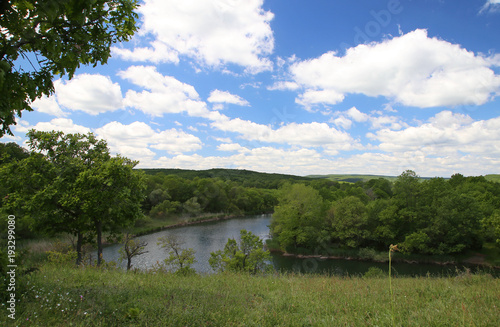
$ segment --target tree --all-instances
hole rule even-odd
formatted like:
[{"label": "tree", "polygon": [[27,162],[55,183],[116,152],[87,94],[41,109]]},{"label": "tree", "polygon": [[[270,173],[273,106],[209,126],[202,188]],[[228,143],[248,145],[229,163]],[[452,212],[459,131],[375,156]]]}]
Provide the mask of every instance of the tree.
[{"label": "tree", "polygon": [[118,156],[101,162],[96,162],[87,169],[81,172],[75,183],[75,193],[83,200],[84,198],[83,209],[90,222],[93,226],[97,237],[97,244],[98,266],[101,262],[103,248],[102,243],[102,232],[119,232],[121,228],[129,226],[138,219],[143,217],[141,207],[141,203],[144,198],[144,190],[143,175],[132,170],[139,162]]},{"label": "tree", "polygon": [[0,143],[0,165],[5,164],[10,162],[24,159],[28,157],[29,155],[28,151],[21,147],[16,143],[12,142],[8,143]]},{"label": "tree", "polygon": [[240,240],[239,245],[235,239],[228,239],[223,251],[219,250],[211,253],[209,263],[214,271],[242,271],[249,272],[254,274],[258,272],[265,271],[272,269],[271,265],[266,262],[271,259],[269,251],[265,250],[264,249],[263,241],[257,236],[250,232],[245,230],[240,230]]},{"label": "tree", "polygon": [[32,130],[28,134],[30,147],[32,152],[29,158],[8,165],[0,171],[0,180],[9,187],[7,196],[3,198],[3,204],[9,210],[21,212],[19,217],[29,225],[31,229],[52,234],[66,232],[77,236],[77,263],[81,262],[82,246],[85,237],[97,236],[98,254],[98,265],[102,261],[102,231],[116,231],[121,227],[127,226],[142,215],[140,205],[144,197],[143,174],[132,169],[138,163],[122,157],[111,157],[105,141],[99,140],[91,133],[86,135],[78,134],[65,134],[61,132],[39,132]]},{"label": "tree", "polygon": [[124,247],[119,249],[120,256],[120,260],[127,259],[127,271],[131,269],[132,265],[131,262],[133,257],[141,255],[149,252],[144,249],[149,244],[144,241],[138,241],[134,240],[132,236],[127,233],[124,237]]},{"label": "tree", "polygon": [[368,218],[367,209],[361,200],[357,197],[353,196],[349,196],[335,202],[330,210],[328,211],[327,218],[331,225],[333,239],[338,240],[340,243],[349,247],[359,247],[365,239],[369,236],[369,232],[367,228]]},{"label": "tree", "polygon": [[7,133],[12,135],[9,125],[15,124],[15,115],[21,116],[23,110],[31,111],[31,102],[43,95],[50,95],[54,92],[53,79],[55,75],[67,75],[71,79],[79,65],[90,65],[105,64],[110,56],[110,48],[112,44],[129,40],[136,30],[136,20],[138,16],[134,11],[138,5],[137,0],[3,0],[0,5],[0,95],[0,137]]},{"label": "tree", "polygon": [[177,269],[175,273],[186,275],[195,273],[195,270],[190,266],[194,263],[197,262],[195,258],[195,252],[192,248],[184,249],[182,247],[184,243],[179,238],[174,235],[169,235],[162,237],[158,238],[157,244],[166,249],[169,255],[164,261],[167,266],[171,266]]},{"label": "tree", "polygon": [[312,248],[316,245],[318,235],[324,220],[323,201],[318,191],[309,186],[301,184],[287,184],[281,190],[279,198],[279,205],[275,207],[275,211],[273,215],[270,228],[273,236],[277,238],[281,246],[286,250],[287,247],[304,247]]}]

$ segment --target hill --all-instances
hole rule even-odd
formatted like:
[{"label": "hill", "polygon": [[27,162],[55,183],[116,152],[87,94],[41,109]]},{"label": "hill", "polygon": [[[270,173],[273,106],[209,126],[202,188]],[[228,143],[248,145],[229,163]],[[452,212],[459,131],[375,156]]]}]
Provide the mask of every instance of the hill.
[{"label": "hill", "polygon": [[201,170],[171,169],[142,169],[146,174],[151,175],[162,173],[166,175],[175,175],[179,177],[187,179],[202,178],[218,178],[240,182],[251,180],[292,180],[297,181],[314,179],[310,177],[304,177],[292,175],[271,173],[264,173],[247,170],[233,169],[213,168],[215,169]]}]

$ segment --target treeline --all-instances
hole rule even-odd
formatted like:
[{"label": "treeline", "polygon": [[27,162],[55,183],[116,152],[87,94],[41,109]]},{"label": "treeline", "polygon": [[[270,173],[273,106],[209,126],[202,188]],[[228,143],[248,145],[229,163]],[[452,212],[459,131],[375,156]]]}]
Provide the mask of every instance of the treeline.
[{"label": "treeline", "polygon": [[386,251],[391,244],[398,244],[399,248],[409,253],[430,254],[456,254],[471,249],[480,249],[485,242],[500,242],[500,184],[488,181],[483,177],[465,177],[457,173],[449,179],[433,178],[422,182],[414,171],[404,171],[393,184],[384,179],[375,179],[354,184],[343,184],[322,180],[314,181],[308,184],[287,184],[281,190],[271,225],[271,231],[274,241],[284,250],[290,252],[311,252],[327,254],[330,248],[371,248]]},{"label": "treeline", "polygon": [[[277,190],[285,181],[266,185],[266,180],[247,182],[231,178],[226,175],[215,175],[211,177],[204,177],[185,178],[175,175],[169,175],[162,172],[146,175],[146,197],[142,206],[145,214],[155,219],[161,219],[173,215],[179,215],[196,216],[209,213],[223,213],[233,215],[255,214],[272,212],[277,202]],[[253,184],[261,186],[256,188]]]}]

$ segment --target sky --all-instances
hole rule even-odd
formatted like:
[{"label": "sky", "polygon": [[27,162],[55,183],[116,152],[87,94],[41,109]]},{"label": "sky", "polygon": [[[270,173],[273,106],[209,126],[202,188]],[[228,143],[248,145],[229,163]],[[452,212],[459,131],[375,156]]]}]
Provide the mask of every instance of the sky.
[{"label": "sky", "polygon": [[71,81],[64,77],[55,81],[55,94],[32,102],[33,112],[24,112],[12,129],[14,136],[4,136],[0,141],[25,144],[28,130],[60,130],[66,133],[93,133],[107,141],[111,152],[139,161],[138,168],[171,168],[194,169],[227,168],[299,175],[324,174],[372,174],[397,176],[408,168],[425,177],[449,177],[457,172],[470,177],[500,172],[500,0],[210,0],[146,0],[140,2],[138,31],[131,41],[113,46],[107,65],[80,68]]}]

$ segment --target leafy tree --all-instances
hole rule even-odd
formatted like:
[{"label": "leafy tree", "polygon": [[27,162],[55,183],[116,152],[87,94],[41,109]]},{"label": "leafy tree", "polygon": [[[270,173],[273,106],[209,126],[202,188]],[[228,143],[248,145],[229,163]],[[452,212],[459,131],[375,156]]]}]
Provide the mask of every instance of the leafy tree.
[{"label": "leafy tree", "polygon": [[19,213],[20,220],[29,225],[31,229],[52,234],[64,232],[77,236],[77,263],[81,261],[82,248],[84,237],[97,236],[98,254],[98,265],[102,261],[102,231],[116,231],[121,227],[128,225],[141,216],[140,204],[143,199],[144,184],[141,173],[132,169],[137,163],[121,157],[111,157],[105,141],[99,140],[91,133],[87,135],[77,134],[65,134],[61,132],[38,132],[33,130],[28,133],[29,143],[32,152],[29,158],[5,166],[0,172],[0,178],[8,187],[8,195],[3,198],[4,209]]},{"label": "leafy tree", "polygon": [[97,236],[97,244],[98,266],[101,262],[103,248],[102,241],[102,232],[118,232],[123,228],[132,225],[135,221],[143,216],[141,208],[141,203],[144,197],[143,175],[132,170],[139,162],[118,156],[113,157],[101,162],[95,162],[91,166],[80,173],[75,183],[75,194],[84,200],[82,208],[93,226]]},{"label": "leafy tree", "polygon": [[406,170],[400,175],[398,177],[394,185],[394,192],[397,199],[399,199],[406,208],[416,208],[416,203],[420,188],[419,177],[414,171],[410,170]]},{"label": "leafy tree", "polygon": [[144,241],[138,241],[134,240],[132,236],[127,233],[124,237],[124,247],[119,249],[120,256],[120,260],[124,260],[127,259],[127,270],[130,270],[132,266],[131,262],[133,257],[141,255],[149,252],[144,249],[149,244]]},{"label": "leafy tree", "polygon": [[24,159],[28,157],[29,155],[28,151],[21,147],[16,143],[12,142],[8,143],[0,143],[0,165],[2,165],[10,162]]},{"label": "leafy tree", "polygon": [[164,261],[167,266],[171,266],[177,269],[176,273],[184,275],[196,273],[195,272],[194,268],[191,267],[193,263],[197,262],[195,258],[195,251],[191,248],[187,249],[183,249],[182,247],[184,243],[179,238],[174,235],[169,235],[162,237],[158,238],[157,244],[166,249],[169,255]]},{"label": "leafy tree", "polygon": [[0,5],[0,95],[0,137],[6,133],[12,134],[9,126],[15,123],[15,115],[21,116],[23,110],[31,111],[31,102],[43,95],[49,95],[54,92],[53,79],[55,75],[72,77],[79,65],[90,65],[105,64],[110,56],[110,48],[113,43],[129,40],[136,30],[136,20],[139,16],[133,11],[138,7],[137,0],[11,0],[3,0]]},{"label": "leafy tree", "polygon": [[223,251],[219,250],[211,253],[209,263],[214,271],[242,271],[249,272],[254,274],[259,272],[271,270],[272,266],[268,262],[271,258],[269,251],[265,250],[264,249],[263,241],[257,236],[252,233],[245,230],[240,230],[240,240],[239,245],[235,239],[228,239]]},{"label": "leafy tree", "polygon": [[350,196],[335,202],[327,214],[327,219],[331,225],[332,230],[332,238],[349,247],[359,247],[368,237],[370,233],[367,229],[368,221],[368,217],[366,207],[358,197]]},{"label": "leafy tree", "polygon": [[323,201],[318,191],[311,187],[301,184],[287,184],[281,190],[279,198],[279,205],[275,207],[275,211],[273,215],[270,228],[273,236],[277,238],[281,246],[285,249],[288,247],[300,247],[312,248],[316,245],[318,234],[324,223]]}]

